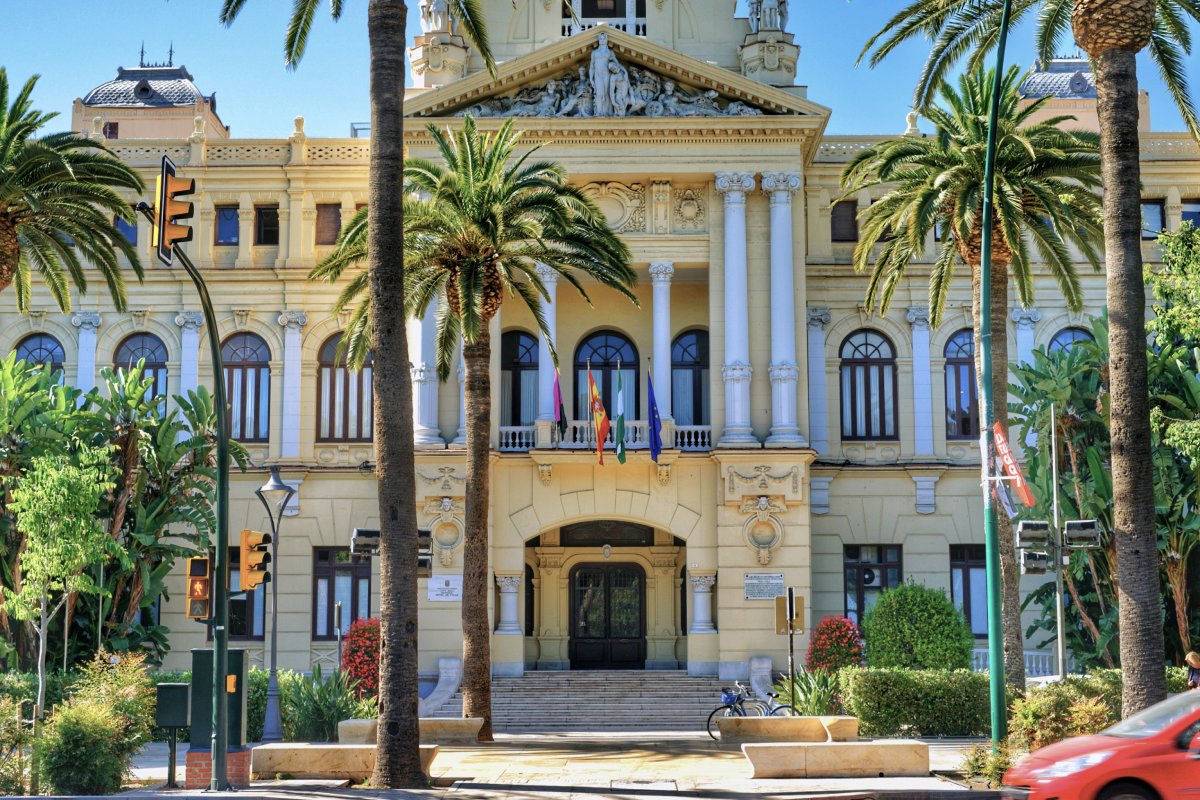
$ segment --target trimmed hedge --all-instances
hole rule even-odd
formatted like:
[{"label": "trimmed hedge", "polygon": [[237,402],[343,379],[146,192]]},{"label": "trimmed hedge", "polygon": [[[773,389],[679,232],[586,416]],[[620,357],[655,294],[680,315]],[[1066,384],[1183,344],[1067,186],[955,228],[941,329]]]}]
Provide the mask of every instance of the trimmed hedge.
[{"label": "trimmed hedge", "polygon": [[860,733],[865,736],[981,736],[990,734],[989,680],[986,672],[863,668],[850,667],[840,671],[838,677],[842,701],[847,713],[859,719]]},{"label": "trimmed hedge", "polygon": [[862,626],[868,664],[873,667],[898,667],[916,669],[955,670],[969,668],[975,641],[969,624],[944,591],[917,584],[906,583],[882,592],[874,606],[864,616]]}]

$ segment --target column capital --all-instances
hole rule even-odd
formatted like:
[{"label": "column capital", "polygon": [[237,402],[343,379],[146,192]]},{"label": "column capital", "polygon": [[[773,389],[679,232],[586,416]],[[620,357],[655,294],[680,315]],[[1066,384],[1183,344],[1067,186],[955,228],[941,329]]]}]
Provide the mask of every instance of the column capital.
[{"label": "column capital", "polygon": [[761,179],[762,191],[766,194],[771,195],[774,200],[775,193],[780,193],[783,201],[790,201],[790,195],[800,189],[803,183],[800,172],[763,172]]},{"label": "column capital", "polygon": [[433,382],[437,382],[437,375],[435,367],[425,364],[411,366],[412,376],[413,383]]},{"label": "column capital", "polygon": [[308,320],[306,312],[301,310],[284,309],[280,314],[277,320],[279,325],[290,330],[298,330],[306,325]]},{"label": "column capital", "polygon": [[822,329],[831,322],[832,316],[829,307],[825,306],[814,306],[807,308],[807,324],[809,328],[816,329]]},{"label": "column capital", "polygon": [[928,307],[922,306],[915,306],[909,308],[906,314],[906,319],[913,328],[927,330],[929,329],[929,311]]},{"label": "column capital", "polygon": [[517,575],[507,576],[496,575],[495,580],[500,592],[505,593],[515,593],[519,589],[521,582],[521,576]]},{"label": "column capital", "polygon": [[749,382],[752,375],[752,368],[749,364],[739,361],[723,364],[722,371],[723,378],[726,383],[745,382]]},{"label": "column capital", "polygon": [[726,203],[735,202],[744,202],[744,192],[753,191],[755,182],[753,172],[716,172],[715,177],[715,185],[716,191],[724,195]]},{"label": "column capital", "polygon": [[175,324],[187,331],[193,332],[199,330],[204,325],[204,318],[202,312],[197,310],[182,310],[175,316]]},{"label": "column capital", "polygon": [[72,316],[71,321],[72,325],[79,328],[84,331],[94,332],[101,324],[101,317],[98,312],[90,311],[79,312]]},{"label": "column capital", "polygon": [[1017,329],[1031,330],[1034,326],[1042,317],[1039,310],[1036,307],[1018,308],[1011,311],[1011,318],[1016,325]]},{"label": "column capital", "polygon": [[655,261],[650,263],[649,272],[653,283],[657,284],[664,283],[670,283],[672,277],[674,273],[673,262],[669,261]]},{"label": "column capital", "polygon": [[689,575],[689,581],[695,590],[708,591],[712,589],[716,582],[716,575]]},{"label": "column capital", "polygon": [[798,378],[798,368],[796,364],[791,362],[783,362],[770,364],[768,371],[771,382],[776,383],[788,381],[796,381]]},{"label": "column capital", "polygon": [[543,263],[537,263],[535,271],[542,282],[548,286],[556,284],[560,274],[550,266]]}]

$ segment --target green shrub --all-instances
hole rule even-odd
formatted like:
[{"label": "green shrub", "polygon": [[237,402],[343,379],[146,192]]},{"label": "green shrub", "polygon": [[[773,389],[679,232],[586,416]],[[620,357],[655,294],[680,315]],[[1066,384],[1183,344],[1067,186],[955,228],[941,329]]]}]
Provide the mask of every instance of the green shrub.
[{"label": "green shrub", "polygon": [[285,741],[333,742],[337,740],[337,724],[346,719],[371,718],[379,715],[375,698],[358,698],[356,684],[347,673],[336,670],[324,678],[318,665],[312,676],[279,676],[282,725]]},{"label": "green shrub", "polygon": [[110,734],[116,745],[131,758],[150,739],[155,717],[155,694],[152,681],[145,668],[146,654],[133,652],[113,654],[98,650],[92,661],[83,666],[72,696],[72,702],[92,703],[108,707],[113,715],[113,728]]},{"label": "green shrub", "polygon": [[849,618],[832,616],[823,618],[813,631],[806,658],[806,665],[809,671],[820,670],[835,673],[843,667],[863,665],[863,655],[862,638],[859,628]]},{"label": "green shrub", "polygon": [[862,736],[981,736],[990,733],[989,683],[987,674],[965,671],[852,668],[842,669],[838,675],[840,695],[846,713],[858,718]]},{"label": "green shrub", "polygon": [[1011,768],[1013,761],[1010,749],[1002,743],[995,753],[990,745],[980,744],[973,748],[964,759],[962,770],[967,778],[979,778],[985,780],[990,788],[1000,788],[1003,782],[1003,775]]},{"label": "green shrub", "polygon": [[[0,673],[0,698],[9,698],[22,703],[23,713],[27,718],[32,718],[32,711],[37,695],[37,672],[13,672]],[[65,700],[78,678],[78,673],[56,670],[47,673],[46,701],[48,711]]]},{"label": "green shrub", "polygon": [[1013,746],[1033,751],[1070,737],[1097,733],[1121,720],[1121,676],[1119,670],[1098,670],[1085,677],[1074,677],[1032,688],[1026,696],[1013,702],[1010,716],[1009,739]]},{"label": "green shrub", "polygon": [[25,784],[26,762],[25,749],[29,743],[29,736],[21,715],[20,701],[6,697],[0,697],[0,795],[25,795]]},{"label": "green shrub", "polygon": [[874,606],[866,613],[862,625],[868,663],[870,667],[948,670],[969,668],[975,641],[968,622],[944,592],[917,584],[903,584],[882,592]]},{"label": "green shrub", "polygon": [[792,705],[801,715],[812,716],[826,716],[840,713],[837,674],[823,670],[814,670],[795,674],[790,682],[785,676],[773,689],[780,695],[777,702],[782,705]]},{"label": "green shrub", "polygon": [[260,742],[263,735],[265,722],[267,695],[269,684],[269,671],[251,668],[248,677],[247,718],[247,736],[249,742]]},{"label": "green shrub", "polygon": [[87,700],[73,700],[58,707],[44,728],[40,739],[35,743],[41,779],[52,793],[64,795],[89,795],[110,794],[120,790],[122,781],[128,770],[132,757],[119,736],[112,735],[123,726],[123,722],[111,706],[102,702]]}]

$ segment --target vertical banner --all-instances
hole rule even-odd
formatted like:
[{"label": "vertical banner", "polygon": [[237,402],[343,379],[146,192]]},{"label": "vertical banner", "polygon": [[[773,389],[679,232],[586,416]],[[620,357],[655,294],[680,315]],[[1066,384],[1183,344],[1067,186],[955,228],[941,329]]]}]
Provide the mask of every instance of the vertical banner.
[{"label": "vertical banner", "polygon": [[1013,490],[1024,506],[1031,507],[1035,505],[1035,501],[1030,491],[1027,483],[1004,434],[1001,424],[998,420],[993,427],[997,457],[1000,461],[1005,474],[1013,480]]}]

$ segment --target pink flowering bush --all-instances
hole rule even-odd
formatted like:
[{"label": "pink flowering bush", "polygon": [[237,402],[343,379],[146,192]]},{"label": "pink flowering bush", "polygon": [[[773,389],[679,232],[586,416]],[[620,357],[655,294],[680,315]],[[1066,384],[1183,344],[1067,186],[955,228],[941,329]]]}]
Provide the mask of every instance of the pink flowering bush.
[{"label": "pink flowering bush", "polygon": [[861,667],[864,662],[862,636],[858,627],[847,617],[825,617],[817,626],[811,638],[806,659],[806,666],[809,671],[822,670],[833,673],[844,667],[851,666]]}]

